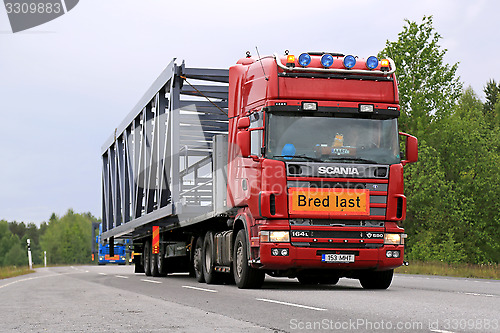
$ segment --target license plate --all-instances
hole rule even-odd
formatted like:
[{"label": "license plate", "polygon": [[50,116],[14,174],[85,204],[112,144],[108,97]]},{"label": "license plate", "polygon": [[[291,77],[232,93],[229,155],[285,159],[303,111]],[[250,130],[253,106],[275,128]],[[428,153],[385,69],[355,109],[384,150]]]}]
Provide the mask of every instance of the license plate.
[{"label": "license plate", "polygon": [[322,257],[322,262],[333,263],[353,263],[355,260],[355,255],[353,254],[323,254]]}]

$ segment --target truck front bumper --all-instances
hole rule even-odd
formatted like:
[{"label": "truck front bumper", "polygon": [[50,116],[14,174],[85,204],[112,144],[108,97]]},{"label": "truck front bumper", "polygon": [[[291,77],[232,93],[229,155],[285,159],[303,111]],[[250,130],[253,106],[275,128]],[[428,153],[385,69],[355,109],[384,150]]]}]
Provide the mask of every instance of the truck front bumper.
[{"label": "truck front bumper", "polygon": [[[366,269],[386,270],[398,267],[403,264],[404,249],[404,245],[384,245],[378,248],[360,249],[354,249],[310,248],[293,246],[291,243],[260,243],[260,267],[267,270],[310,269],[338,269],[343,270]],[[322,262],[322,256],[323,253],[354,254],[354,262],[346,263],[340,263]],[[387,256],[387,251],[399,251],[399,257],[396,258]]]}]

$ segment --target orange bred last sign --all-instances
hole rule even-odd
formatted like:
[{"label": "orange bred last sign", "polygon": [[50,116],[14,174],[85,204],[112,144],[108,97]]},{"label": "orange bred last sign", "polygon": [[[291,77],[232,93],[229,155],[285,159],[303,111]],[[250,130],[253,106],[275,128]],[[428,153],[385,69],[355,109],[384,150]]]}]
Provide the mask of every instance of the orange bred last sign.
[{"label": "orange bred last sign", "polygon": [[365,189],[342,189],[320,188],[289,188],[289,210],[291,214],[310,213],[317,215],[328,213],[331,215],[369,215],[369,191]]}]

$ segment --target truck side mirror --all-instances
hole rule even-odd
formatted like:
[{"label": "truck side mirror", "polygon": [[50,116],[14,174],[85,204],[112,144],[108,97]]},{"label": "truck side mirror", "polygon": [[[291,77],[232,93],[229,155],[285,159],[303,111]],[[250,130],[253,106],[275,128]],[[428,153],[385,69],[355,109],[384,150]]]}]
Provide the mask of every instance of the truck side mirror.
[{"label": "truck side mirror", "polygon": [[244,129],[248,129],[250,126],[250,121],[249,117],[244,117],[239,119],[238,118],[237,126],[238,130]]},{"label": "truck side mirror", "polygon": [[405,165],[409,163],[417,162],[418,160],[418,140],[417,138],[406,133],[400,132],[398,133],[406,137],[406,153],[405,160],[401,161],[403,165]]},{"label": "truck side mirror", "polygon": [[238,146],[243,157],[249,157],[251,149],[251,140],[250,131],[247,130],[250,126],[250,121],[249,117],[243,117],[237,120],[237,124],[238,132],[236,138],[236,142]]},{"label": "truck side mirror", "polygon": [[249,157],[250,155],[251,142],[250,131],[244,130],[238,132],[236,138],[236,142],[238,146],[240,149],[241,155],[244,157]]}]

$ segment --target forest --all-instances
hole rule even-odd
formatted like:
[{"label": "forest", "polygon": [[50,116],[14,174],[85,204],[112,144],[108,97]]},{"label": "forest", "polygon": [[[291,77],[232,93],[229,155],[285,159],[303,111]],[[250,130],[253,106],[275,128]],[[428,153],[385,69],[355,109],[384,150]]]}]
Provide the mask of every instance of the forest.
[{"label": "forest", "polygon": [[91,262],[92,238],[92,223],[98,220],[89,213],[77,214],[70,209],[64,216],[58,217],[53,213],[48,222],[43,222],[39,227],[33,223],[26,224],[23,222],[8,222],[4,220],[0,220],[0,266],[28,266],[27,243],[27,239],[30,239],[33,264],[40,265],[44,263],[44,250],[47,254],[47,264],[83,264]]},{"label": "forest", "polygon": [[[401,107],[400,130],[417,137],[419,141],[419,162],[405,166],[405,194],[408,199],[406,220],[403,224],[408,235],[406,253],[406,258],[410,260],[481,264],[500,263],[500,84],[491,77],[484,85],[484,101],[469,87],[461,81],[457,73],[460,64],[447,64],[444,60],[447,50],[439,45],[442,38],[433,26],[432,16],[422,18],[421,22],[406,21],[396,41],[387,41],[385,47],[379,54],[379,58],[390,57],[396,62]],[[89,213],[78,214],[70,210],[61,218],[54,214],[39,226],[32,223],[0,221],[0,266],[27,265],[26,239],[30,238],[34,264],[43,263],[43,251],[47,251],[48,264],[89,263],[91,259],[92,223],[98,220]]]}]

